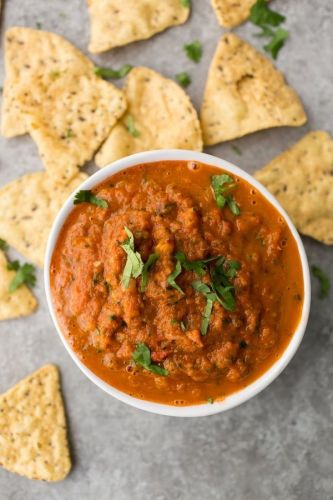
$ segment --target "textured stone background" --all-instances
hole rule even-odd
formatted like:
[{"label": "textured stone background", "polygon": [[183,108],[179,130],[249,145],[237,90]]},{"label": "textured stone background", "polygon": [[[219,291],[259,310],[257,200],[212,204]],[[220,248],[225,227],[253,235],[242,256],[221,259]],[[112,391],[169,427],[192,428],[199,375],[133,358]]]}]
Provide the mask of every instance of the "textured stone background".
[{"label": "textured stone background", "polygon": [[[28,319],[0,323],[0,392],[45,363],[54,362],[60,366],[68,416],[74,468],[68,479],[58,485],[30,481],[0,469],[0,500],[8,500],[86,500],[167,500],[225,500],[324,500],[333,498],[333,331],[332,294],[327,301],[317,300],[317,283],[313,284],[313,302],[309,326],[299,351],[284,373],[264,392],[248,403],[227,413],[200,419],[175,419],[147,414],[119,403],[95,387],[74,365],[62,346],[49,318],[42,287],[42,276],[39,272],[37,292],[40,303],[39,311]],[[292,36],[276,63],[303,98],[309,117],[308,125],[297,129],[275,129],[254,134],[236,142],[243,154],[239,157],[227,143],[209,150],[251,172],[264,164],[311,129],[324,129],[332,133],[333,97],[333,42],[332,38],[333,0],[275,0],[274,6],[287,15],[287,26]],[[196,106],[200,104],[208,65],[222,29],[218,25],[208,0],[193,0],[194,7],[191,19],[186,25],[172,29],[149,40],[118,49],[94,61],[116,67],[123,63],[147,64],[171,77],[179,71],[188,70],[194,78],[189,92]],[[9,0],[5,3],[1,26],[1,35],[11,25],[34,26],[40,22],[43,28],[64,35],[87,53],[88,17],[84,0]],[[35,146],[28,136],[9,140],[0,139],[0,186],[22,174],[42,168]],[[305,244],[310,263],[317,263],[333,277],[332,249],[305,238]],[[203,41],[205,55],[198,66],[184,57],[181,45],[196,38]],[[257,29],[246,23],[235,31],[258,47],[261,42],[253,36]],[[1,46],[0,83],[3,79],[3,46]]]}]

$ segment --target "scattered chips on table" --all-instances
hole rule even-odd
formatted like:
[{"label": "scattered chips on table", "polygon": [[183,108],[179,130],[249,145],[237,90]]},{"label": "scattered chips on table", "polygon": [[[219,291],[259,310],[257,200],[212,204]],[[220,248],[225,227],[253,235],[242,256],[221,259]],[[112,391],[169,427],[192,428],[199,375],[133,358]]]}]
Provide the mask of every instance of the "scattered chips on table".
[{"label": "scattered chips on table", "polygon": [[98,53],[139,40],[147,39],[171,26],[182,24],[187,20],[190,12],[190,5],[180,0],[164,0],[160,2],[153,0],[87,0],[91,22],[91,38],[89,46],[89,50],[93,53]]},{"label": "scattered chips on table", "polygon": [[48,236],[54,219],[66,199],[88,176],[83,173],[79,173],[70,181],[66,184],[56,182],[48,172],[36,172],[21,177],[0,188],[0,237],[13,247],[29,260],[42,267]]},{"label": "scattered chips on table", "polygon": [[205,145],[210,145],[237,138],[256,131],[272,127],[289,126],[300,126],[306,122],[306,116],[301,101],[293,89],[287,85],[283,76],[272,64],[268,59],[258,52],[251,46],[230,32],[223,36],[219,42],[209,70],[201,113],[201,121]]},{"label": "scattered chips on table", "polygon": [[[15,275],[15,271],[8,270],[7,267],[8,262],[4,253],[5,252],[0,251],[0,320],[4,320],[11,319],[23,316],[27,316],[34,312],[37,306],[37,301],[30,289],[24,284],[18,287],[13,293],[9,293],[9,287]],[[1,429],[0,431],[0,446],[1,444]],[[0,464],[1,462],[1,450],[0,452]]]},{"label": "scattered chips on table", "polygon": [[195,150],[202,151],[202,138],[200,124],[195,110],[184,90],[175,82],[146,67],[137,67],[130,72],[124,89],[128,104],[128,111],[120,121],[112,130],[110,135],[96,156],[96,165],[102,167],[115,160],[130,154],[142,151],[167,148],[174,148]]},{"label": "scattered chips on table", "polygon": [[211,0],[214,9],[220,25],[226,28],[232,28],[242,23],[249,17],[251,8],[256,2],[256,0]]},{"label": "scattered chips on table", "polygon": [[7,31],[5,41],[5,55],[6,77],[4,86],[2,118],[2,134],[9,137],[29,132],[37,145],[45,167],[53,176],[63,180],[73,177],[84,163],[92,158],[94,153],[109,134],[111,129],[126,109],[126,105],[123,93],[114,86],[95,75],[93,63],[65,39],[53,33],[27,28],[14,27]]},{"label": "scattered chips on table", "polygon": [[65,414],[60,389],[58,369],[52,365],[46,365],[24,379],[0,396],[0,464],[6,469],[32,479],[48,481],[58,481],[64,479],[68,474],[71,468],[71,462],[68,447]]},{"label": "scattered chips on table", "polygon": [[333,245],[333,141],[327,132],[321,131],[307,133],[302,139],[289,149],[281,154],[262,169],[255,173],[255,177],[268,188],[271,193],[275,195],[292,219],[299,231],[304,234],[312,237],[328,245]]}]

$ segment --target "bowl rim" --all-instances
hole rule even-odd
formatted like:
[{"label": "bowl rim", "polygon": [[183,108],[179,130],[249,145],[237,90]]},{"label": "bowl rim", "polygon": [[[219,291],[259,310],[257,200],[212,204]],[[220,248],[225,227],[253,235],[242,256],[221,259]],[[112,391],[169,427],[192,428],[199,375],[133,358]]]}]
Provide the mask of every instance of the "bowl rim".
[{"label": "bowl rim", "polygon": [[[302,241],[295,227],[286,212],[272,194],[259,182],[247,172],[227,161],[206,153],[184,150],[171,149],[173,150],[157,150],[137,153],[115,161],[96,172],[79,185],[73,193],[66,200],[55,219],[48,240],[45,254],[44,275],[44,284],[48,307],[57,332],[70,356],[83,373],[96,385],[110,395],[123,402],[138,409],[161,415],[180,417],[195,417],[213,415],[233,408],[247,401],[262,391],[276,379],[289,363],[295,354],[301,342],[305,332],[309,315],[311,299],[311,287],[308,261]],[[220,168],[243,179],[258,190],[277,210],[284,218],[296,242],[301,261],[304,285],[304,299],[301,317],[298,325],[282,355],[267,371],[244,388],[227,396],[224,400],[188,406],[173,406],[136,398],[117,389],[100,378],[81,362],[70,346],[61,330],[53,305],[50,286],[50,277],[49,272],[52,255],[61,229],[73,207],[73,201],[75,193],[82,189],[91,189],[119,171],[129,168],[139,164],[170,160],[189,161],[196,161]]]}]

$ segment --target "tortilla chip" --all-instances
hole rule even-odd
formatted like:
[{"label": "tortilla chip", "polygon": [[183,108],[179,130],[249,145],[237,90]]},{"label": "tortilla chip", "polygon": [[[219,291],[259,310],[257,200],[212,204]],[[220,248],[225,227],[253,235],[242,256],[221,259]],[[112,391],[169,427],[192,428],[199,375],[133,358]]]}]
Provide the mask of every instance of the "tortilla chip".
[{"label": "tortilla chip", "polygon": [[[128,103],[128,112],[112,130],[110,135],[95,158],[97,166],[102,167],[115,160],[130,154],[147,150],[170,148],[202,150],[202,139],[200,125],[197,114],[186,93],[173,81],[148,68],[142,67],[137,67],[130,72],[125,85],[125,93]],[[128,131],[128,122],[130,118],[139,135],[135,137]]]},{"label": "tortilla chip", "polygon": [[333,141],[327,132],[321,131],[309,133],[293,146],[270,162],[266,167],[256,172],[255,177],[275,195],[292,219],[295,225],[301,233],[312,237],[328,245],[333,245]]},{"label": "tortilla chip", "polygon": [[37,479],[47,481],[58,481],[64,479],[71,469],[71,463],[67,440],[66,424],[63,403],[61,395],[58,369],[52,365],[46,365],[20,382],[0,396],[0,464],[6,469],[32,479]]},{"label": "tortilla chip", "polygon": [[190,12],[190,8],[182,5],[181,0],[163,0],[163,2],[156,2],[156,0],[87,0],[91,22],[91,37],[89,49],[92,53],[98,53],[139,40],[147,39],[171,26],[182,24],[187,20]]},{"label": "tortilla chip", "polygon": [[15,27],[7,31],[5,45],[6,78],[4,88],[2,119],[2,134],[9,137],[29,132],[37,145],[43,162],[47,170],[60,179],[72,178],[77,172],[79,167],[89,160],[110,132],[113,126],[126,109],[124,94],[114,86],[94,75],[94,64],[66,40],[55,34],[39,30]]},{"label": "tortilla chip", "polygon": [[211,0],[214,9],[220,25],[226,28],[232,28],[237,26],[245,21],[249,17],[251,8],[256,2],[256,0]]},{"label": "tortilla chip", "polygon": [[286,83],[282,74],[274,68],[270,61],[248,44],[230,32],[221,38],[211,64],[206,85],[201,114],[201,121],[205,144],[210,145],[237,138],[256,131],[272,127],[287,126],[300,126],[306,122],[306,116],[301,101],[294,91]]},{"label": "tortilla chip", "polygon": [[80,173],[67,184],[55,182],[48,172],[36,172],[24,176],[0,188],[0,236],[29,260],[42,267],[47,240],[54,219],[67,197],[87,178],[86,174]]},{"label": "tortilla chip", "polygon": [[[37,301],[29,288],[25,285],[20,286],[15,292],[9,294],[9,286],[16,273],[12,271],[7,270],[7,266],[8,262],[4,253],[5,252],[0,251],[0,320],[5,320],[29,315],[37,308]],[[1,437],[0,442],[1,444]]]}]

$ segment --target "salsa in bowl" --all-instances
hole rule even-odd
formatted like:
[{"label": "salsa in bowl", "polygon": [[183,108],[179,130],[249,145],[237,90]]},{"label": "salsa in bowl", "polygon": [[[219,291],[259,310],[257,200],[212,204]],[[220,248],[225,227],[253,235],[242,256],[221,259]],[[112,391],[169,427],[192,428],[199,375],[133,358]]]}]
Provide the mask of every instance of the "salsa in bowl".
[{"label": "salsa in bowl", "polygon": [[294,354],[303,336],[309,311],[310,293],[308,266],[301,240],[285,212],[261,185],[244,172],[228,163],[208,155],[186,151],[156,151],[136,155],[121,160],[95,174],[66,202],[55,223],[48,243],[45,282],[50,309],[57,328],[70,354],[87,375],[107,392],[136,407],[167,415],[194,416],[215,413],[239,404],[264,388],[278,375]]}]

